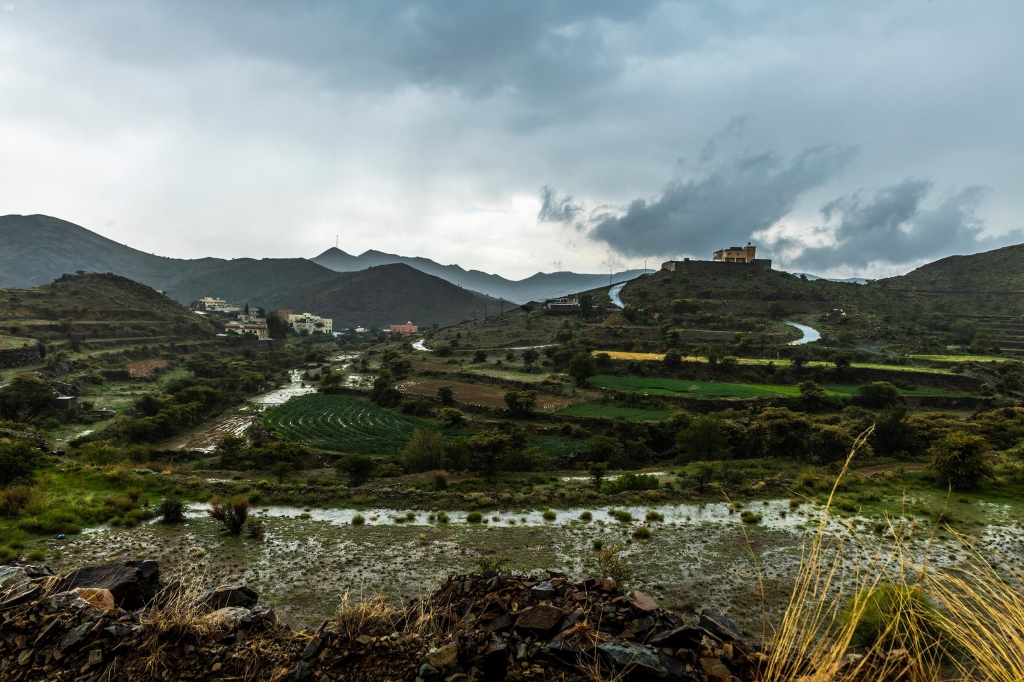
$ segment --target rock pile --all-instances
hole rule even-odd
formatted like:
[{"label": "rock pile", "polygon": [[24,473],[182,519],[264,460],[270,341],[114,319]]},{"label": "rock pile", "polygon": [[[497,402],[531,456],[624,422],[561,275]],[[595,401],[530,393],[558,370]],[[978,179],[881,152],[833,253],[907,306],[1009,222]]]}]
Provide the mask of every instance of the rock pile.
[{"label": "rock pile", "polygon": [[245,586],[222,586],[190,598],[179,584],[160,586],[155,562],[132,562],[82,568],[60,577],[42,565],[0,566],[0,680],[53,680],[87,682],[115,680],[384,680],[466,682],[473,680],[591,680],[595,673],[634,679],[725,682],[752,679],[762,655],[746,641],[732,620],[704,611],[698,625],[687,626],[640,591],[622,593],[612,580],[572,581],[559,574],[511,577],[489,572],[451,577],[436,593],[395,611],[381,601],[340,612],[338,622],[326,622],[315,632],[294,632],[278,624],[272,609],[258,603],[258,595]]}]

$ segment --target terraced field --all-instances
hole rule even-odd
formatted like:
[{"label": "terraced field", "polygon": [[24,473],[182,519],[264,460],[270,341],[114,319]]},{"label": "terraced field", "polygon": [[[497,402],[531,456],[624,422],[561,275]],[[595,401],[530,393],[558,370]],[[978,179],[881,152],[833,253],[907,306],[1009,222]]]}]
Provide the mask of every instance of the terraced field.
[{"label": "terraced field", "polygon": [[283,404],[267,410],[261,419],[264,425],[286,438],[313,447],[342,452],[375,455],[399,455],[416,429],[437,429],[436,424],[380,408],[366,400],[342,395],[309,394],[294,398]]}]

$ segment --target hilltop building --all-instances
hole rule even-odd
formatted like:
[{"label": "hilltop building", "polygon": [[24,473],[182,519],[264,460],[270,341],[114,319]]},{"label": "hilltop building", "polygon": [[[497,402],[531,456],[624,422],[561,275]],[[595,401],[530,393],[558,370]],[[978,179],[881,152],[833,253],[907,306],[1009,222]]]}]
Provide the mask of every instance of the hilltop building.
[{"label": "hilltop building", "polygon": [[714,252],[713,259],[715,261],[731,263],[753,263],[755,260],[756,246],[751,245],[749,241],[746,247],[731,247]]},{"label": "hilltop building", "polygon": [[390,325],[389,330],[391,334],[398,333],[406,336],[420,332],[419,328],[410,321],[404,324],[394,325]]},{"label": "hilltop building", "polygon": [[332,334],[332,319],[319,317],[306,312],[298,315],[290,314],[287,319],[293,330],[297,333],[304,331],[311,334],[315,332],[321,332],[327,334]]},{"label": "hilltop building", "polygon": [[768,259],[762,259],[756,258],[756,246],[749,243],[744,247],[730,247],[714,252],[712,261],[694,260],[686,258],[680,261],[668,261],[662,264],[662,270],[692,274],[738,274],[753,271],[764,271],[772,269],[772,261]]}]

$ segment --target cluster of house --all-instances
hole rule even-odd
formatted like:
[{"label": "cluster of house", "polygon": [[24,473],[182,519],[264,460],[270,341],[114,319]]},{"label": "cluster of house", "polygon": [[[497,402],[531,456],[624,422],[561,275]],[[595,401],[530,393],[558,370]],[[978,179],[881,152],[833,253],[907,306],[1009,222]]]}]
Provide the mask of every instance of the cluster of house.
[{"label": "cluster of house", "polygon": [[[231,315],[231,319],[223,325],[225,333],[234,333],[240,335],[251,334],[261,341],[270,338],[267,320],[259,308],[253,313],[248,305],[239,305],[214,297],[205,297],[193,303],[193,309],[201,313],[215,312]],[[306,332],[311,334],[317,332],[328,334],[333,334],[333,320],[306,312],[299,314],[290,309],[278,309],[270,311],[287,322],[296,333]]]}]

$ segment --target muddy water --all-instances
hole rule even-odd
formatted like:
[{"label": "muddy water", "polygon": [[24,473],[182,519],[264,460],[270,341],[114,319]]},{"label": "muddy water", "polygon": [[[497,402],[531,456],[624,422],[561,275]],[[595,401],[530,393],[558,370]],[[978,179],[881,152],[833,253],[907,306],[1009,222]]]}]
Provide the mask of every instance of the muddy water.
[{"label": "muddy water", "polygon": [[[449,512],[449,523],[429,523],[427,510],[413,510],[414,518],[398,523],[395,518],[408,512],[382,509],[361,510],[365,525],[351,525],[355,510],[269,507],[252,512],[267,527],[264,541],[226,536],[199,504],[191,508],[184,526],[149,524],[133,529],[108,528],[50,544],[47,559],[61,571],[89,562],[147,557],[157,559],[167,574],[186,573],[205,585],[242,581],[254,587],[292,626],[314,626],[330,616],[344,593],[384,594],[396,599],[417,596],[450,573],[471,569],[480,555],[506,556],[516,568],[526,571],[557,570],[579,578],[598,574],[593,542],[623,547],[623,556],[636,575],[629,585],[650,592],[665,605],[684,612],[708,606],[730,614],[753,632],[760,630],[762,605],[759,583],[764,585],[764,609],[771,621],[778,618],[787,601],[806,537],[818,530],[821,510],[808,505],[792,511],[784,499],[746,507],[762,516],[760,524],[744,525],[726,504],[627,507],[634,521],[622,524],[610,516],[608,507],[557,509],[555,521],[546,521],[538,510],[480,510],[489,523],[470,524],[466,512]],[[880,542],[868,529],[867,519],[833,519],[826,525],[829,538],[841,543],[850,562],[869,558]],[[906,543],[910,550],[936,566],[952,565],[964,554],[949,538],[930,541],[931,529],[924,527]],[[1016,525],[994,525],[983,532],[978,544],[1008,557],[1024,557],[1024,530]],[[649,541],[634,540],[633,533],[642,525],[652,532]],[[644,522],[648,509],[663,514],[664,521]],[[589,510],[593,520],[584,523],[578,516]]]}]

